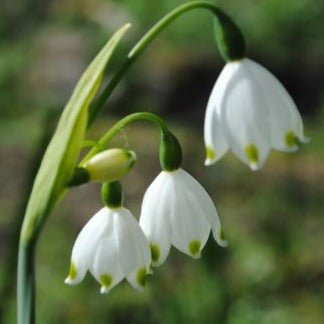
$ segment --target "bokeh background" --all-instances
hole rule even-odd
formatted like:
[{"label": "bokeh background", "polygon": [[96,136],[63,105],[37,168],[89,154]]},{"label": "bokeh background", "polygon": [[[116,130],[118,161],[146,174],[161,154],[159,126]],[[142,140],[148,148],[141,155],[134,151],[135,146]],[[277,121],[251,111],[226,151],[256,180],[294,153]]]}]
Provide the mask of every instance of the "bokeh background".
[{"label": "bokeh background", "polygon": [[[155,270],[143,293],[136,293],[125,281],[106,296],[99,295],[99,286],[90,275],[79,285],[71,287],[62,284],[68,270],[71,249],[77,234],[93,213],[101,207],[98,185],[92,184],[72,190],[51,215],[40,238],[37,259],[37,323],[136,323],[317,324],[324,323],[324,187],[323,146],[324,98],[322,90],[324,82],[323,1],[311,0],[284,1],[280,0],[218,0],[218,4],[234,18],[246,36],[249,56],[270,69],[282,82],[294,98],[304,118],[307,133],[313,140],[293,155],[272,152],[262,171],[252,172],[229,153],[216,166],[204,168],[203,123],[205,106],[212,86],[223,65],[213,39],[211,14],[203,10],[196,10],[178,19],[155,41],[129,72],[114,94],[103,113],[89,132],[88,138],[96,139],[115,121],[126,113],[145,110],[157,113],[164,117],[183,145],[184,167],[206,187],[216,204],[230,245],[223,250],[210,238],[199,260],[194,260],[173,250],[165,264]],[[113,59],[109,75],[121,64],[128,50],[151,25],[175,6],[185,2],[178,0],[149,1],[145,0],[0,0],[0,312],[0,323],[15,323],[15,275],[18,234],[26,202],[41,155],[52,133],[59,115],[80,75],[95,54],[117,28],[129,21],[133,26]],[[159,171],[157,152],[159,135],[154,126],[144,122],[126,128],[112,144],[135,149],[139,158],[133,172],[123,181],[126,194],[126,204],[138,217],[143,193]]]}]

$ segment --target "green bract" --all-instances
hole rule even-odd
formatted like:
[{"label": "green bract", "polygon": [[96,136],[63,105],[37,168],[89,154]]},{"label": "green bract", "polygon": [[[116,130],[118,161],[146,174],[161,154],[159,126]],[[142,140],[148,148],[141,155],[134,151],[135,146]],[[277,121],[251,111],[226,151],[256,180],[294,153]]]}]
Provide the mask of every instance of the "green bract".
[{"label": "green bract", "polygon": [[101,188],[101,197],[103,202],[105,206],[111,209],[118,208],[122,206],[123,202],[123,196],[121,184],[117,181],[116,181],[108,183],[104,183]]},{"label": "green bract", "polygon": [[161,139],[159,151],[159,157],[160,163],[162,170],[167,171],[172,171],[177,170],[181,166],[182,160],[182,152],[180,144],[176,137],[168,131],[162,131],[161,135]]},{"label": "green bract", "polygon": [[226,62],[240,60],[244,58],[245,54],[245,41],[243,36],[240,30],[232,20],[229,16],[219,9],[214,10],[215,15],[214,32],[218,48],[222,57]]},{"label": "green bract", "polygon": [[23,241],[29,241],[35,232],[37,234],[39,227],[64,190],[74,170],[81,147],[87,125],[88,113],[88,107],[95,94],[98,89],[108,62],[120,40],[130,26],[128,23],[117,31],[95,58],[83,74],[76,87],[62,114],[52,140],[49,144],[44,156],[39,170],[35,180],[26,212],[24,224],[22,231],[22,237]]}]

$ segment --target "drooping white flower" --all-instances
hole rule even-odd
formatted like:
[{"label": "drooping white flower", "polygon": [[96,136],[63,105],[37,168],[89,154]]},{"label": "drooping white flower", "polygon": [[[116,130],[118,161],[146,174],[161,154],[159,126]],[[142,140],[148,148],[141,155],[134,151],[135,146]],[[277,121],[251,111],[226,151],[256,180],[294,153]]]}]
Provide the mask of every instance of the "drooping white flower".
[{"label": "drooping white flower", "polygon": [[152,264],[156,266],[161,265],[167,257],[171,246],[171,244],[181,251],[195,258],[200,257],[200,253],[204,246],[208,238],[211,228],[214,237],[218,244],[225,247],[227,243],[223,238],[220,221],[215,207],[210,197],[203,187],[191,176],[185,171],[181,169],[171,171],[162,171],[152,183],[147,190],[144,196],[140,219],[139,223],[148,239],[150,243],[152,258]]},{"label": "drooping white flower", "polygon": [[227,63],[216,81],[208,102],[205,118],[204,136],[207,156],[205,164],[210,165],[217,161],[230,149],[241,160],[250,166],[253,171],[262,167],[271,148],[282,151],[293,151],[297,150],[296,138],[303,142],[307,142],[303,130],[303,122],[296,106],[288,93],[274,75],[257,63],[249,59],[244,59]]},{"label": "drooping white flower", "polygon": [[134,288],[141,290],[145,283],[146,276],[149,271],[151,260],[150,249],[146,237],[137,222],[128,209],[121,207],[113,209],[104,207],[95,214],[84,227],[77,238],[73,248],[69,274],[65,281],[68,284],[76,284],[83,280],[88,269],[101,285],[101,293],[107,293],[125,277]]}]

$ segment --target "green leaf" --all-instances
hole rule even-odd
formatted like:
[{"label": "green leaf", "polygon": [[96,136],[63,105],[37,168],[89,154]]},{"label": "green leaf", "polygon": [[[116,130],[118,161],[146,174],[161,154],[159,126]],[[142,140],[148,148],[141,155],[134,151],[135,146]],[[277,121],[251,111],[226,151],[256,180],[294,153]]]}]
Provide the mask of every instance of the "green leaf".
[{"label": "green leaf", "polygon": [[128,24],[118,30],[98,54],[83,74],[75,88],[62,114],[57,127],[52,139],[44,155],[40,168],[36,177],[26,211],[22,232],[22,240],[28,241],[33,237],[37,235],[40,228],[52,208],[66,188],[67,183],[71,177],[77,161],[86,129],[88,116],[88,108],[90,103],[99,87],[103,77],[107,64],[119,42],[130,25]]}]

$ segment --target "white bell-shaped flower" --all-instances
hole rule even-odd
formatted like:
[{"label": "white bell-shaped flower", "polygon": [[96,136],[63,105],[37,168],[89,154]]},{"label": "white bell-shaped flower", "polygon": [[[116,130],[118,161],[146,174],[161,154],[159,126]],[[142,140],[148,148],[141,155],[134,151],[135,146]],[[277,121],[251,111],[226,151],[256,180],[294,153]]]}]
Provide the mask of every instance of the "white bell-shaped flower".
[{"label": "white bell-shaped flower", "polygon": [[92,217],[79,234],[73,248],[69,274],[65,281],[68,284],[76,284],[83,280],[88,269],[101,285],[101,293],[107,293],[125,277],[134,288],[141,290],[145,283],[146,276],[150,270],[151,258],[149,246],[146,238],[142,230],[129,210],[123,207],[113,208],[104,207]]},{"label": "white bell-shaped flower", "polygon": [[181,251],[195,258],[199,258],[201,251],[206,243],[211,229],[214,237],[218,244],[225,247],[227,244],[223,237],[220,221],[215,207],[210,197],[203,187],[191,176],[185,171],[181,169],[173,171],[162,171],[152,183],[147,190],[144,196],[140,219],[139,223],[148,239],[150,244],[153,265],[157,266],[162,264],[168,256],[171,244]]},{"label": "white bell-shaped flower", "polygon": [[237,61],[228,62],[225,66],[217,80],[211,93],[207,106],[205,118],[204,136],[207,156],[205,164],[210,165],[219,160],[230,148],[240,160],[249,165],[252,170],[256,170],[262,167],[271,148],[282,151],[293,151],[297,150],[296,138],[303,142],[307,142],[303,130],[303,122],[296,106],[288,93],[274,75],[257,63],[249,59],[244,59]]}]

